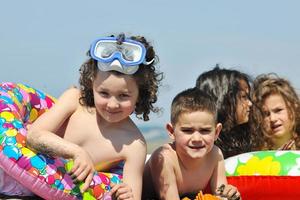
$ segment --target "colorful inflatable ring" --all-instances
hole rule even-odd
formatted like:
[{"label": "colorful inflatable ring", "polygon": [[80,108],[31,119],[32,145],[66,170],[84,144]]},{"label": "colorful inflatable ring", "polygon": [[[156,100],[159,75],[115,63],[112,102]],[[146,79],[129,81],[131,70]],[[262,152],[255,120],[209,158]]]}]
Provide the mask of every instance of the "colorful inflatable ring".
[{"label": "colorful inflatable ring", "polygon": [[278,200],[287,199],[291,200],[295,199],[299,199],[300,195],[300,151],[259,151],[255,152],[251,152],[242,154],[225,159],[225,164],[227,179],[229,183],[236,186],[240,192],[243,200]]},{"label": "colorful inflatable ring", "polygon": [[73,162],[60,158],[52,158],[42,154],[37,154],[26,147],[26,126],[31,123],[54,104],[54,98],[40,91],[22,84],[6,83],[0,84],[0,167],[12,177],[36,194],[45,199],[64,199],[68,200],[85,199],[112,199],[108,196],[106,196],[106,192],[110,190],[110,183],[119,183],[122,177],[121,172],[117,173],[107,173],[95,172],[92,182],[88,191],[83,194],[80,193],[80,184],[74,184],[67,172],[70,168]]}]

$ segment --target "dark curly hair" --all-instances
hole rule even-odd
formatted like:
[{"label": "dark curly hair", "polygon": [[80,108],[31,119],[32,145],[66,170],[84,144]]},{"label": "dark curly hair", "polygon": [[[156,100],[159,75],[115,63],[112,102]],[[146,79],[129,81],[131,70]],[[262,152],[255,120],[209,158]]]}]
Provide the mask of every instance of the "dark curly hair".
[{"label": "dark curly hair", "polygon": [[218,107],[217,120],[218,122],[222,123],[222,129],[221,133],[219,137],[215,143],[222,151],[225,158],[249,151],[251,150],[250,134],[247,128],[248,124],[239,124],[237,118],[236,112],[238,101],[240,97],[240,81],[243,80],[247,83],[249,90],[251,89],[250,82],[251,84],[251,78],[246,74],[236,70],[220,68],[217,63],[216,67],[199,75],[196,81],[196,87],[209,93],[215,96],[217,100],[217,109]]},{"label": "dark curly hair", "polygon": [[267,74],[261,74],[254,80],[252,96],[253,105],[252,108],[252,116],[250,117],[251,127],[251,133],[257,138],[253,142],[255,150],[274,149],[270,138],[266,137],[267,133],[263,122],[264,122],[265,115],[263,110],[263,106],[266,98],[271,95],[276,94],[280,95],[283,99],[286,105],[289,117],[292,121],[292,131],[296,133],[295,139],[296,143],[296,148],[300,150],[300,101],[298,96],[295,90],[287,79],[281,78],[275,73],[271,73]]},{"label": "dark curly hair", "polygon": [[[146,62],[154,61],[149,64],[150,65],[140,64],[137,72],[132,75],[136,81],[139,89],[139,96],[136,104],[135,111],[136,117],[145,121],[149,120],[150,111],[153,111],[155,113],[159,112],[160,108],[152,106],[157,100],[158,88],[163,77],[163,72],[157,72],[155,67],[159,60],[157,55],[155,53],[153,46],[147,41],[145,37],[141,36],[131,36],[130,39],[140,42],[145,46],[146,50]],[[93,80],[96,76],[98,72],[97,61],[90,57],[90,53],[89,50],[87,54],[89,58],[80,68],[80,77],[79,81],[81,94],[80,103],[85,106],[91,107],[95,106],[94,102],[93,91],[92,86]],[[121,40],[125,38],[125,35],[122,33],[117,36],[122,39]],[[112,34],[111,37],[115,37]],[[117,71],[112,73],[118,73]]]}]

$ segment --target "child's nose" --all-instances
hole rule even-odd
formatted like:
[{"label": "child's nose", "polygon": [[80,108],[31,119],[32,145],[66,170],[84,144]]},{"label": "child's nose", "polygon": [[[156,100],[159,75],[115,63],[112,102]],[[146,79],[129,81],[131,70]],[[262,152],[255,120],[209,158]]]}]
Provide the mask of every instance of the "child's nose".
[{"label": "child's nose", "polygon": [[113,97],[111,97],[108,102],[107,106],[112,109],[117,108],[121,107],[120,106],[119,103],[117,99]]},{"label": "child's nose", "polygon": [[192,136],[192,139],[195,141],[201,141],[202,139],[201,133],[197,131],[195,131]]},{"label": "child's nose", "polygon": [[271,112],[269,118],[270,116],[270,121],[273,122],[277,120],[276,114],[272,113]]},{"label": "child's nose", "polygon": [[251,100],[249,98],[248,100],[248,105],[250,108],[253,104]]}]

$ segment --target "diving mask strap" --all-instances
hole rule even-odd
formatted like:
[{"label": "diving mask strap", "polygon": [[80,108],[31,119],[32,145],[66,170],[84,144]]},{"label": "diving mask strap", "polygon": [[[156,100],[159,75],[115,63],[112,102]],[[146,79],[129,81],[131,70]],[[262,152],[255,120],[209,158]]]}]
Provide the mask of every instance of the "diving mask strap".
[{"label": "diving mask strap", "polygon": [[145,57],[145,60],[143,62],[144,65],[149,65],[153,63],[155,59],[153,58],[152,60],[148,61],[147,62]]}]

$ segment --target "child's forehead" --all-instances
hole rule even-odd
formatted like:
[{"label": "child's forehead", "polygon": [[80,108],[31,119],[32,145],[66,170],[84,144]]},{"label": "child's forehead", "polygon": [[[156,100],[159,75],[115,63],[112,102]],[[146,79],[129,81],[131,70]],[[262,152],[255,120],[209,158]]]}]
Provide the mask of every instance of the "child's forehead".
[{"label": "child's forehead", "polygon": [[128,81],[135,81],[134,77],[131,75],[124,74],[116,71],[101,71],[99,70],[96,75],[94,82],[97,81],[101,81],[99,82],[109,79],[116,79]]},{"label": "child's forehead", "polygon": [[197,110],[193,111],[193,110],[191,111],[185,111],[180,113],[178,117],[178,122],[189,121],[195,121],[193,120],[207,122],[215,124],[214,114],[213,113],[208,111],[209,110]]},{"label": "child's forehead", "polygon": [[264,112],[275,109],[280,108],[284,108],[288,110],[290,112],[292,112],[292,108],[288,105],[290,105],[288,101],[280,94],[274,94],[274,93],[265,97],[262,102],[262,109]]},{"label": "child's forehead", "polygon": [[281,103],[286,104],[286,100],[282,94],[278,93],[269,93],[271,94],[267,95],[263,98],[263,104],[265,105],[271,102],[272,103]]},{"label": "child's forehead", "polygon": [[121,88],[126,88],[130,90],[134,90],[138,89],[138,86],[133,76],[111,72],[101,72],[103,71],[99,72],[93,81],[93,87],[96,88],[116,88],[114,89]]}]

